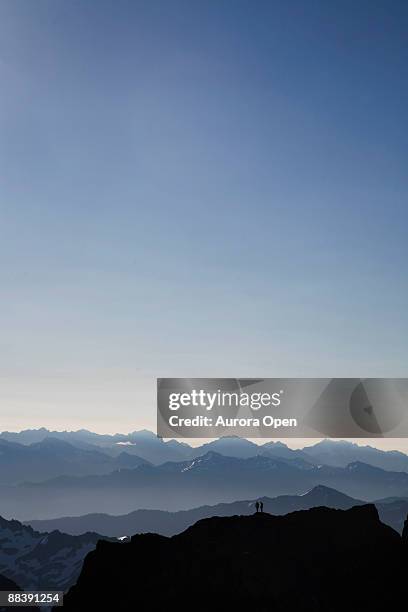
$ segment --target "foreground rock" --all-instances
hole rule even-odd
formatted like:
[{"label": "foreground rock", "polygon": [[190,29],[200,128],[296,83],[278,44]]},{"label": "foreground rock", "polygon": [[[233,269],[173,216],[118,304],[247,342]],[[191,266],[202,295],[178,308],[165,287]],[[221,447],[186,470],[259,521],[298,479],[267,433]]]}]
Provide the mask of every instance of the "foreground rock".
[{"label": "foreground rock", "polygon": [[408,566],[407,560],[408,544],[396,531],[380,522],[374,505],[364,505],[344,511],[325,508],[316,508],[280,516],[257,514],[249,516],[217,517],[202,520],[178,535],[169,538],[153,534],[135,535],[128,545],[100,541],[95,550],[86,557],[77,585],[71,588],[65,599],[64,609],[72,611],[98,609],[117,611],[136,609],[153,612],[165,609],[183,611],[247,610],[266,611],[327,612],[397,610],[402,599]]}]

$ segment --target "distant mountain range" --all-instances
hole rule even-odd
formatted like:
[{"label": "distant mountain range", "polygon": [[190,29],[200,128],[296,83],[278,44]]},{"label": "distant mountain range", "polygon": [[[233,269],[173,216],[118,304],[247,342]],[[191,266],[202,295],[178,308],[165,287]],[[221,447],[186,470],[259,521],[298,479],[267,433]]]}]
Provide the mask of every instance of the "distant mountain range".
[{"label": "distant mountain range", "polygon": [[180,461],[190,457],[191,446],[174,440],[164,441],[151,432],[144,430],[127,434],[103,435],[84,430],[74,431],[50,431],[44,428],[34,430],[25,430],[21,432],[1,432],[0,440],[27,445],[42,442],[47,438],[51,437],[55,440],[59,440],[85,450],[97,450],[111,456],[115,456],[125,451],[129,454],[134,454],[141,457],[148,462],[159,464],[169,461]]},{"label": "distant mountain range", "polygon": [[21,520],[48,519],[69,514],[77,516],[98,511],[109,514],[123,514],[143,508],[174,511],[262,496],[298,495],[319,485],[333,488],[353,498],[368,501],[390,497],[401,498],[408,497],[408,456],[396,451],[382,451],[368,446],[362,447],[352,443],[326,440],[312,446],[294,450],[279,441],[258,445],[248,440],[235,437],[224,437],[196,448],[174,440],[165,442],[150,432],[142,431],[129,434],[101,435],[84,430],[73,432],[51,432],[45,429],[0,433],[0,514]]},{"label": "distant mountain range", "polygon": [[322,441],[312,446],[303,448],[302,453],[315,463],[329,465],[339,467],[345,467],[350,463],[358,461],[364,463],[386,470],[393,471],[404,471],[408,472],[408,455],[398,451],[386,451],[380,450],[371,446],[360,446],[354,443],[347,441],[322,440]]},{"label": "distant mountain range", "polygon": [[196,458],[210,452],[238,458],[249,458],[260,454],[287,460],[299,460],[316,465],[322,464],[337,467],[345,467],[350,463],[358,461],[389,471],[408,471],[408,455],[398,451],[383,451],[370,446],[363,446],[347,441],[324,440],[312,446],[294,450],[279,441],[258,445],[248,440],[236,437],[224,437],[195,448],[176,440],[164,441],[148,430],[136,431],[128,434],[102,435],[85,430],[73,431],[52,431],[43,428],[35,430],[27,430],[20,432],[0,432],[0,440],[26,445],[43,442],[48,438],[65,442],[84,450],[103,453],[115,457],[124,451],[129,455],[135,455],[147,462],[157,465],[170,461],[177,462]]},{"label": "distant mountain range", "polygon": [[9,579],[14,581],[25,590],[65,590],[75,582],[81,569],[84,557],[96,546],[97,541],[103,537],[96,533],[84,533],[79,536],[68,535],[55,530],[50,533],[41,533],[15,520],[8,521],[0,517],[0,573]]},{"label": "distant mountain range", "polygon": [[133,468],[148,462],[146,460],[122,450],[117,456],[113,457],[102,452],[96,447],[92,449],[82,449],[57,438],[47,437],[41,441],[26,445],[8,441],[0,438],[0,484],[13,484],[21,482],[39,482],[63,475],[78,476],[107,474],[121,468]]},{"label": "distant mountain range", "polygon": [[[246,516],[254,513],[254,500],[261,498],[266,512],[277,515],[323,506],[345,510],[374,500],[380,520],[401,533],[408,510],[408,455],[395,451],[384,452],[369,446],[362,447],[352,443],[326,440],[302,449],[292,449],[278,441],[258,445],[248,440],[232,437],[221,438],[195,448],[177,440],[164,441],[146,430],[129,434],[101,435],[83,430],[76,432],[56,432],[40,429],[17,433],[5,432],[0,433],[0,514],[7,518],[0,518],[0,585],[2,576],[24,589],[40,589],[65,590],[76,582],[86,555],[92,552],[100,538],[118,538],[136,533],[156,532],[156,538],[179,534],[198,521],[212,517]],[[123,553],[114,547],[109,549],[120,559]],[[165,554],[168,547],[156,551]]]},{"label": "distant mountain range", "polygon": [[101,541],[86,558],[77,584],[71,588],[64,600],[64,611],[109,609],[120,612],[134,608],[155,612],[170,609],[186,612],[193,608],[199,612],[211,610],[271,610],[290,612],[343,612],[347,610],[358,610],[362,612],[400,609],[406,597],[407,549],[406,530],[403,538],[389,527],[380,522],[374,505],[342,510],[319,508],[278,516],[265,513],[248,516],[216,517],[202,520],[178,535],[168,538],[155,534],[136,535],[125,545]]},{"label": "distant mountain range", "polygon": [[[106,536],[116,537],[127,536],[137,533],[147,533],[152,532],[167,536],[171,536],[179,533],[201,519],[216,516],[249,515],[255,512],[255,500],[247,500],[228,503],[223,503],[212,506],[203,506],[189,510],[174,512],[141,509],[119,516],[97,513],[76,517],[65,517],[49,520],[34,520],[28,522],[32,527],[44,531],[51,531],[56,529],[74,535],[78,535],[88,531],[95,531]],[[274,498],[264,497],[258,499],[264,503],[264,511],[276,515],[283,515],[293,511],[304,510],[321,506],[338,509],[348,509],[354,506],[365,504],[362,500],[355,499],[328,487],[319,485],[302,495],[285,495]],[[408,513],[408,499],[395,499],[391,498],[375,502],[381,521],[389,525],[401,533]]]},{"label": "distant mountain range", "polygon": [[133,469],[121,469],[106,475],[77,477],[63,476],[36,484],[29,483],[17,486],[0,486],[0,505],[3,516],[15,516],[21,520],[31,520],[36,517],[49,518],[70,514],[79,515],[99,511],[111,514],[120,514],[147,507],[172,511],[193,508],[202,505],[268,496],[300,494],[320,484],[332,488],[357,499],[372,500],[388,497],[408,497],[408,474],[404,472],[390,472],[359,462],[352,463],[344,468],[312,465],[301,460],[289,461],[261,455],[244,459],[228,457],[209,451],[205,456],[182,462],[168,462],[159,466],[143,464]]}]

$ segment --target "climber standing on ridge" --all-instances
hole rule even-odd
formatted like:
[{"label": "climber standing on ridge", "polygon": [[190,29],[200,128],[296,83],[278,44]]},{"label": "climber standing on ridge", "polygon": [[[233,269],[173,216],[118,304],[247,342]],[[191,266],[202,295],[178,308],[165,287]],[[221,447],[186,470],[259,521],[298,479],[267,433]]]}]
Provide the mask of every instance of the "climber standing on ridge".
[{"label": "climber standing on ridge", "polygon": [[259,502],[260,512],[263,513],[263,505],[264,505],[262,501]]},{"label": "climber standing on ridge", "polygon": [[257,500],[255,504],[256,512],[257,514],[259,510],[259,506],[260,506],[258,501]]}]

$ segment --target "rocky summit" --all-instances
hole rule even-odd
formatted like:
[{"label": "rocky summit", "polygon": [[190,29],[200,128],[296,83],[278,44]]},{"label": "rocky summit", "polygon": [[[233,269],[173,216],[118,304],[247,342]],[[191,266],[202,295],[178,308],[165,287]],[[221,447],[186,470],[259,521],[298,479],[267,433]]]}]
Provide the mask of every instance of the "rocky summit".
[{"label": "rocky summit", "polygon": [[154,534],[135,535],[128,544],[99,541],[95,550],[88,554],[77,584],[70,589],[64,601],[64,609],[73,611],[99,609],[115,611],[138,610],[160,611],[167,609],[181,612],[194,610],[202,612],[245,610],[288,612],[358,612],[400,609],[408,567],[408,541],[390,527],[381,523],[375,505],[363,505],[346,510],[339,510],[320,507],[279,516],[262,513],[246,516],[214,517],[201,520],[178,535],[167,537]]}]

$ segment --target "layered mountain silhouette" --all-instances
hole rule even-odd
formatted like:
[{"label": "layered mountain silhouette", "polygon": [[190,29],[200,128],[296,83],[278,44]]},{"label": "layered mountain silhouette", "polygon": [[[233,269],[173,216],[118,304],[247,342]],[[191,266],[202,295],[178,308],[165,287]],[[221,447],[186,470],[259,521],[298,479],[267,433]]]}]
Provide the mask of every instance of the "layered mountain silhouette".
[{"label": "layered mountain silhouette", "polygon": [[79,536],[68,535],[55,530],[50,533],[41,533],[15,520],[6,520],[0,517],[0,574],[4,575],[7,579],[15,581],[24,590],[39,590],[43,589],[58,590],[65,590],[75,582],[81,569],[84,557],[95,547],[97,542],[102,536],[96,533],[85,533]]},{"label": "layered mountain silhouette", "polygon": [[205,456],[182,462],[168,462],[159,466],[143,464],[133,469],[120,469],[109,474],[79,477],[63,476],[40,483],[0,487],[1,511],[5,516],[15,515],[21,520],[31,520],[35,515],[47,518],[69,514],[78,515],[97,511],[113,514],[119,514],[146,507],[176,511],[196,507],[200,505],[234,501],[238,499],[251,499],[261,496],[275,497],[279,495],[299,494],[320,484],[335,489],[355,498],[369,501],[385,497],[408,497],[408,474],[404,472],[390,472],[359,462],[351,463],[344,468],[310,464],[301,460],[289,461],[261,455],[244,459],[229,457],[209,451]]},{"label": "layered mountain silhouette", "polygon": [[127,453],[123,450],[115,457],[110,456],[102,452],[96,447],[92,450],[79,448],[58,438],[47,437],[40,442],[36,442],[30,445],[25,445],[0,439],[0,484],[11,484],[30,481],[39,482],[62,475],[81,476],[95,474],[107,474],[123,467],[133,468],[148,462],[135,455]]},{"label": "layered mountain silhouette", "polygon": [[117,434],[113,435],[93,433],[87,430],[69,431],[50,431],[44,428],[34,430],[26,430],[19,432],[0,432],[0,440],[22,444],[27,446],[35,443],[39,443],[50,437],[55,440],[68,443],[78,448],[85,450],[102,452],[108,455],[115,456],[124,451],[129,454],[139,456],[148,462],[159,464],[169,461],[180,461],[191,457],[191,446],[175,440],[164,441],[148,430],[137,431],[127,434]]},{"label": "layered mountain silhouette", "polygon": [[[153,532],[163,535],[176,535],[201,519],[216,516],[248,515],[255,513],[255,500],[245,500],[231,503],[225,503],[212,506],[202,506],[194,509],[176,512],[169,512],[157,510],[138,510],[122,516],[113,516],[101,514],[91,514],[80,517],[69,517],[45,521],[35,521],[29,522],[34,528],[45,530],[58,529],[67,533],[79,534],[93,528],[102,534],[117,537],[139,533]],[[274,498],[263,497],[259,498],[264,504],[264,508],[266,512],[279,515],[288,513],[294,510],[307,509],[318,506],[323,506],[346,509],[365,502],[357,500],[324,486],[318,486],[305,494],[296,496],[282,496]]]},{"label": "layered mountain silhouette", "polygon": [[157,465],[170,461],[178,462],[195,458],[203,455],[210,451],[237,458],[247,458],[262,454],[281,459],[299,459],[312,464],[323,464],[338,467],[344,467],[353,462],[358,461],[386,470],[395,471],[408,471],[408,456],[398,451],[383,451],[370,446],[360,446],[349,441],[324,440],[314,445],[299,449],[291,449],[280,441],[257,444],[245,439],[232,436],[222,437],[207,444],[194,448],[185,443],[174,440],[165,441],[159,438],[153,433],[146,430],[138,431],[127,434],[98,434],[86,430],[70,431],[50,431],[44,428],[33,430],[25,430],[21,432],[0,432],[0,441],[5,441],[28,445],[42,442],[48,438],[65,442],[85,450],[102,452],[108,455],[115,456],[124,451],[128,454],[135,455],[148,462]]},{"label": "layered mountain silhouette", "polygon": [[[28,522],[33,528],[44,531],[59,530],[73,535],[77,535],[94,530],[103,535],[113,537],[120,537],[137,533],[145,533],[152,532],[168,536],[175,535],[201,519],[216,516],[250,515],[254,512],[256,500],[245,500],[231,503],[224,503],[211,506],[203,506],[189,510],[175,512],[141,509],[124,515],[114,516],[107,514],[97,513],[76,517],[64,517],[48,520],[34,520]],[[351,497],[323,485],[319,485],[302,495],[285,495],[274,498],[264,497],[258,499],[263,502],[265,511],[275,515],[281,515],[298,510],[303,510],[321,506],[338,509],[348,509],[357,505],[362,505],[366,502]],[[401,533],[408,513],[408,499],[395,499],[391,498],[375,502],[381,521],[389,525]]]},{"label": "layered mountain silhouette", "polygon": [[87,556],[77,584],[70,589],[65,599],[64,610],[111,609],[117,611],[136,609],[156,611],[175,608],[180,611],[237,610],[316,612],[372,611],[400,609],[405,595],[406,574],[408,569],[407,542],[391,528],[381,523],[374,505],[362,505],[345,511],[325,508],[318,508],[278,516],[262,513],[245,516],[217,517],[201,520],[181,534],[169,538],[155,534],[136,535],[125,545],[100,541],[95,550]]},{"label": "layered mountain silhouette", "polygon": [[401,452],[393,450],[391,451],[384,451],[368,445],[364,446],[360,446],[349,441],[324,440],[312,446],[303,448],[302,451],[303,457],[317,464],[322,464],[339,467],[344,467],[353,462],[359,461],[385,470],[394,471],[404,471],[408,472],[408,456]]},{"label": "layered mountain silhouette", "polygon": [[[259,445],[236,437],[227,437],[193,448],[183,442],[162,440],[147,430],[128,434],[100,435],[84,430],[76,432],[52,432],[41,428],[18,433],[6,432],[0,433],[0,514],[20,520],[0,519],[0,574],[25,589],[42,589],[65,590],[75,583],[87,553],[92,558],[94,548],[101,538],[119,538],[136,533],[156,532],[155,542],[178,538],[207,520],[226,520],[226,529],[238,514],[245,523],[237,523],[238,540],[248,527],[289,513],[323,506],[345,510],[374,501],[380,521],[408,537],[408,525],[404,523],[408,510],[408,456],[396,451],[383,451],[367,446],[362,447],[352,443],[327,440],[302,449],[292,449],[278,441]],[[255,523],[251,523],[255,499],[263,500],[265,515]],[[167,555],[169,543],[156,553]],[[114,545],[112,554],[122,555]],[[21,520],[30,521],[31,526],[22,525]],[[245,573],[248,569],[245,564],[239,571]],[[266,512],[277,516],[266,518]],[[299,558],[300,567],[306,561]]]}]

